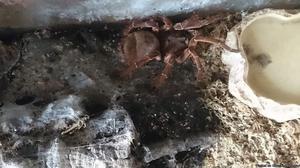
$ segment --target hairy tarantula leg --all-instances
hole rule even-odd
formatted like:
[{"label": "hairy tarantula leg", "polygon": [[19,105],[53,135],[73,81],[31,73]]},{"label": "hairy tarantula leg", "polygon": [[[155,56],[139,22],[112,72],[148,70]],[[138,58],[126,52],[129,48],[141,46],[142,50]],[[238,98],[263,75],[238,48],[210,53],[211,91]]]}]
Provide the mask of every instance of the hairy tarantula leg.
[{"label": "hairy tarantula leg", "polygon": [[195,48],[194,46],[187,48],[184,52],[185,58],[189,58],[190,57],[192,61],[196,66],[197,70],[197,74],[196,76],[197,80],[202,80],[204,77],[205,70],[203,65],[204,59],[203,59],[196,53]]},{"label": "hairy tarantula leg", "polygon": [[142,28],[150,28],[153,30],[151,31],[158,32],[159,30],[159,26],[157,22],[153,19],[149,19],[151,20],[144,21],[140,20],[136,20],[131,23],[124,31],[123,34],[126,36],[130,33],[135,29]]},{"label": "hairy tarantula leg", "polygon": [[191,57],[191,54],[188,53],[186,54],[187,51],[185,50],[183,55],[179,57],[178,57],[175,59],[178,64],[182,64],[184,62],[189,58]]},{"label": "hairy tarantula leg", "polygon": [[163,70],[158,76],[154,78],[153,83],[153,84],[155,88],[160,88],[163,84],[164,86],[165,82],[171,73],[173,66],[175,62],[175,55],[173,54],[169,54],[165,56],[164,60],[165,66]]},{"label": "hairy tarantula leg", "polygon": [[234,49],[225,44],[225,42],[221,40],[212,38],[205,37],[203,36],[198,35],[194,37],[190,40],[192,40],[196,43],[200,42],[207,43],[211,44],[216,45],[231,52],[239,52],[239,50],[238,49]]},{"label": "hairy tarantula leg", "polygon": [[131,78],[132,75],[136,69],[140,68],[146,64],[147,63],[153,60],[155,60],[159,61],[161,58],[160,53],[156,53],[156,55],[152,56],[146,56],[142,59],[134,63],[128,67],[125,71],[121,72],[120,76],[123,78]]},{"label": "hairy tarantula leg", "polygon": [[221,15],[216,15],[208,17],[204,19],[199,16],[200,15],[194,14],[191,17],[183,21],[184,22],[177,23],[174,25],[174,29],[177,30],[184,30],[199,29],[203,27],[216,22],[223,19],[224,17],[224,15],[220,14]]}]

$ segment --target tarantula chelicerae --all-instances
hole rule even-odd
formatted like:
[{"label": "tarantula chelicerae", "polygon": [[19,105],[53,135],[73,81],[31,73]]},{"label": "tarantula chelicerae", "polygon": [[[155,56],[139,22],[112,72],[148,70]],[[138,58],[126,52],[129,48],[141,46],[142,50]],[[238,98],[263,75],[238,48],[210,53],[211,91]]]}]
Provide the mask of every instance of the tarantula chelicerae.
[{"label": "tarantula chelicerae", "polygon": [[195,14],[189,18],[173,25],[172,21],[166,17],[158,16],[140,20],[133,20],[125,30],[123,34],[124,36],[120,43],[123,62],[128,66],[121,74],[122,77],[131,77],[133,72],[150,61],[155,60],[159,61],[163,59],[165,66],[163,70],[154,80],[154,86],[158,88],[158,87],[162,86],[170,74],[173,66],[176,63],[180,64],[190,58],[197,68],[196,76],[198,80],[203,79],[203,74],[204,70],[203,65],[204,60],[197,54],[196,49],[198,43],[200,42],[212,44],[216,45],[233,52],[237,52],[237,50],[225,45],[224,41],[217,39],[203,36],[197,30],[205,26],[216,22],[220,20],[224,19],[224,15],[216,15],[202,19],[199,15]]}]

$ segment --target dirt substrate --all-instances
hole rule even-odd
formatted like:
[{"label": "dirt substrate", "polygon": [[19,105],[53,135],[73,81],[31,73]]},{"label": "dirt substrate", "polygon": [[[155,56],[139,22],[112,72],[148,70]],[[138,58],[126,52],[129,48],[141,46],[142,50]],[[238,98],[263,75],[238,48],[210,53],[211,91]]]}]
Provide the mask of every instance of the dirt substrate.
[{"label": "dirt substrate", "polygon": [[[232,96],[227,90],[228,70],[221,61],[221,49],[214,46],[200,45],[197,52],[205,58],[206,79],[195,83],[194,68],[190,61],[175,66],[173,72],[166,85],[159,90],[154,90],[150,85],[154,76],[160,72],[163,66],[163,62],[151,62],[141,69],[129,80],[121,80],[116,73],[125,67],[121,64],[117,48],[120,37],[119,30],[107,31],[100,31],[89,28],[77,28],[63,31],[51,30],[43,30],[22,34],[8,38],[2,39],[6,44],[13,45],[18,49],[18,55],[9,63],[13,66],[2,71],[0,85],[2,89],[0,98],[1,106],[5,107],[7,104],[28,105],[33,109],[33,116],[40,116],[41,111],[50,103],[66,95],[78,95],[84,99],[84,107],[90,119],[97,116],[104,110],[114,106],[121,106],[128,111],[139,134],[142,145],[150,145],[168,138],[174,139],[183,137],[200,132],[208,132],[212,134],[218,134],[219,138],[215,144],[206,151],[206,158],[201,153],[201,158],[205,158],[202,167],[255,167],[258,163],[295,164],[300,163],[299,138],[299,120],[279,124],[262,117],[256,112],[246,106]],[[223,21],[213,25],[206,26],[202,31],[204,35],[220,38],[225,38],[227,31],[241,19],[239,13],[229,17]],[[1,135],[5,135],[6,138],[1,139],[1,144],[8,145],[6,149],[1,149],[4,153],[4,159],[9,159],[18,155],[15,150],[11,150],[9,145],[13,146],[14,136],[24,136],[39,137],[40,132],[20,133],[2,132]],[[1,121],[7,119],[2,117]]]},{"label": "dirt substrate", "polygon": [[249,108],[233,97],[228,92],[227,85],[219,81],[215,82],[204,91],[208,95],[204,98],[209,106],[218,111],[217,115],[223,126],[221,133],[220,139],[214,147],[210,149],[208,156],[205,161],[208,167],[222,167],[226,166],[239,167],[256,167],[258,163],[262,165],[269,164],[296,165],[300,162],[299,151],[299,120],[291,121],[281,124],[276,123],[270,120],[260,116],[257,112]]}]

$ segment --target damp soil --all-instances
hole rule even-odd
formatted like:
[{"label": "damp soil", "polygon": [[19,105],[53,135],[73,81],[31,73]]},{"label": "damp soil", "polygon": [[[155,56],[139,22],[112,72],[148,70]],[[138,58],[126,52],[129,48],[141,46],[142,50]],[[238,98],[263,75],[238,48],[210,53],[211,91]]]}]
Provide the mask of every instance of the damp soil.
[{"label": "damp soil", "polygon": [[[89,27],[82,27],[63,30],[45,29],[19,34],[6,42],[14,45],[19,55],[11,67],[1,74],[0,85],[0,107],[7,104],[14,104],[20,106],[28,105],[35,108],[34,115],[39,116],[42,110],[50,103],[67,95],[77,95],[84,98],[83,105],[90,119],[101,114],[105,110],[114,106],[122,107],[128,111],[139,134],[141,143],[146,145],[162,141],[169,138],[174,139],[183,137],[200,132],[218,133],[223,130],[223,124],[217,114],[218,110],[207,102],[205,91],[209,86],[217,81],[226,83],[228,73],[221,62],[220,56],[221,50],[214,46],[200,45],[198,52],[205,59],[205,81],[195,81],[195,66],[190,61],[174,66],[172,74],[165,85],[158,89],[154,89],[151,84],[155,76],[161,72],[164,65],[163,62],[151,62],[141,68],[129,79],[125,80],[118,77],[118,73],[124,69],[118,48],[120,37],[120,29],[99,30]],[[239,16],[229,18],[223,22],[208,26],[203,29],[202,33],[214,37],[225,38],[228,30],[240,20]],[[17,153],[7,152],[12,155],[30,155],[30,150],[24,150]],[[5,135],[0,143],[9,145],[10,135]],[[189,155],[181,152],[177,157],[181,160]],[[36,149],[32,142],[27,143],[28,149]],[[31,132],[35,138],[40,138],[40,132]],[[4,41],[10,38],[6,37]]]},{"label": "damp soil", "polygon": [[[189,61],[181,65],[174,67],[171,78],[167,81],[166,85],[159,89],[152,89],[151,84],[153,79],[162,69],[164,64],[161,62],[151,62],[137,71],[131,79],[125,80],[118,77],[117,72],[125,68],[120,61],[119,51],[117,49],[120,36],[119,31],[98,31],[87,28],[81,28],[77,30],[54,31],[48,30],[42,30],[31,33],[26,33],[14,42],[18,47],[18,53],[22,54],[16,66],[7,73],[2,79],[6,85],[1,95],[2,104],[13,103],[20,106],[30,104],[38,109],[44,109],[47,104],[56,100],[65,95],[73,94],[85,97],[84,106],[91,117],[99,114],[110,106],[115,105],[119,105],[125,108],[130,114],[137,128],[141,135],[142,142],[147,143],[155,142],[169,137],[173,138],[182,137],[190,133],[200,131],[204,131],[209,129],[213,130],[218,124],[217,118],[213,115],[212,110],[207,107],[197,98],[201,97],[198,90],[200,89],[195,80],[194,69],[193,64]],[[80,88],[80,82],[82,74],[92,81],[93,85],[86,87]],[[40,115],[38,110],[36,115]]]}]

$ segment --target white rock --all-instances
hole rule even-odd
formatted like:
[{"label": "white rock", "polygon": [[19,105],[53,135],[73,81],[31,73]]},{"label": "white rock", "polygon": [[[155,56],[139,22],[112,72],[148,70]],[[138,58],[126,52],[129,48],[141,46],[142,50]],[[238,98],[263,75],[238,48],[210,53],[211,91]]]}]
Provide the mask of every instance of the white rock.
[{"label": "white rock", "polygon": [[[44,161],[49,168],[60,168],[64,167],[77,168],[104,168],[108,167],[119,168],[125,168],[138,167],[135,159],[131,154],[131,147],[133,140],[137,139],[136,131],[132,121],[126,111],[115,109],[106,111],[101,115],[91,120],[87,123],[87,127],[70,137],[65,137],[63,140],[59,139],[54,140],[49,148],[42,149],[40,155],[40,160]],[[76,145],[71,145],[72,143],[76,143]]]},{"label": "white rock", "polygon": [[80,117],[84,114],[84,110],[82,108],[80,102],[81,102],[81,98],[77,96],[73,95],[71,95],[63,99],[61,99],[49,104],[38,119],[37,126],[40,127],[44,127],[45,125],[50,126],[52,126],[53,130],[57,130],[59,131],[63,130],[69,126],[71,124],[76,122],[80,120]]}]

